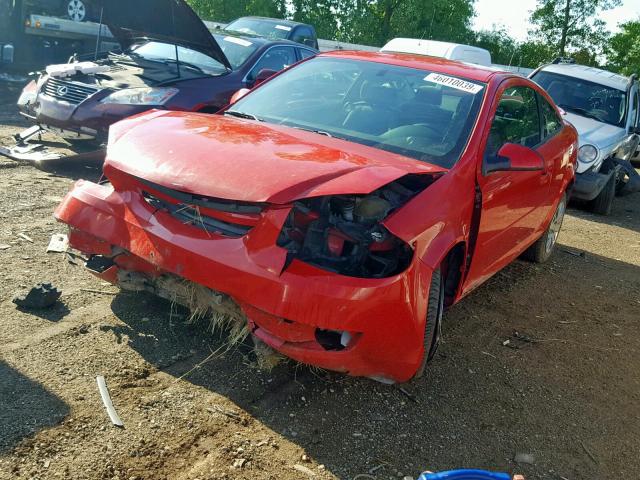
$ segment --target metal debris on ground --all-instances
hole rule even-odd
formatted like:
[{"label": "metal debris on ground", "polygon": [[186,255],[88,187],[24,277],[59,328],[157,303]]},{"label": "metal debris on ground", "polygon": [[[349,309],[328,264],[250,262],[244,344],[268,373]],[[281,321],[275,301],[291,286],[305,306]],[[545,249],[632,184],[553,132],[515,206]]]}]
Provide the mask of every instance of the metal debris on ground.
[{"label": "metal debris on ground", "polygon": [[67,251],[69,242],[67,234],[54,234],[51,238],[48,246],[46,250],[47,253],[63,253]]},{"label": "metal debris on ground", "polygon": [[96,378],[101,397],[106,409],[110,419],[115,426],[120,427],[125,427],[122,421],[118,415],[114,407],[107,388],[105,378],[102,376],[97,376]]},{"label": "metal debris on ground", "polygon": [[586,258],[586,254],[584,251],[580,251],[580,252],[567,249],[560,249],[564,252],[571,255],[582,258]]},{"label": "metal debris on ground", "polygon": [[526,453],[517,453],[514,457],[514,461],[517,463],[524,464],[528,464],[532,465],[535,463],[535,459],[533,455]]},{"label": "metal debris on ground", "polygon": [[309,468],[303,465],[297,464],[296,464],[292,467],[296,470],[309,476],[316,476],[315,472]]},{"label": "metal debris on ground", "polygon": [[62,294],[56,287],[53,287],[51,283],[39,283],[25,294],[19,294],[14,297],[12,301],[19,307],[29,309],[42,309],[50,307],[56,303]]},{"label": "metal debris on ground", "polygon": [[30,237],[27,235],[23,233],[21,233],[17,236],[31,243],[34,243],[34,240]]}]

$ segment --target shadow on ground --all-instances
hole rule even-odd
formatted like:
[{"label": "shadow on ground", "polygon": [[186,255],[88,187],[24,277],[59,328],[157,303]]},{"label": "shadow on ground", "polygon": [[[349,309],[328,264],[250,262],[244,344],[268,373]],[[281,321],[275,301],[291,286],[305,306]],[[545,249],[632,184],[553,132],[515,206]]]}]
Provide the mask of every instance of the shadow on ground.
[{"label": "shadow on ground", "polygon": [[69,412],[68,405],[51,393],[46,390],[38,383],[31,380],[0,360],[0,453],[11,450],[15,446],[23,439],[34,434],[38,431],[58,424]]},{"label": "shadow on ground", "polygon": [[[259,420],[299,445],[339,478],[350,478],[383,464],[378,473],[385,478],[401,473],[414,475],[421,470],[474,467],[523,472],[534,478],[609,478],[610,473],[638,470],[635,440],[626,432],[639,431],[640,421],[631,396],[612,396],[607,392],[626,391],[628,383],[638,380],[635,365],[640,335],[636,308],[629,308],[629,292],[640,292],[640,268],[595,255],[574,256],[562,246],[544,267],[517,261],[448,312],[443,345],[424,378],[398,388],[285,363],[270,373],[261,373],[250,365],[251,349],[244,345],[194,368],[224,344],[224,337],[212,337],[203,325],[190,325],[169,316],[170,304],[147,296],[143,312],[139,295],[118,295],[111,304],[114,314],[128,325],[115,333],[128,335],[131,346],[149,362],[171,374],[228,397]],[[536,458],[534,465],[514,465],[515,453],[530,453]],[[177,362],[171,359],[190,351],[197,353]],[[597,466],[586,452],[597,451]],[[158,349],[154,337],[166,348]],[[518,340],[524,336],[534,342]]]}]

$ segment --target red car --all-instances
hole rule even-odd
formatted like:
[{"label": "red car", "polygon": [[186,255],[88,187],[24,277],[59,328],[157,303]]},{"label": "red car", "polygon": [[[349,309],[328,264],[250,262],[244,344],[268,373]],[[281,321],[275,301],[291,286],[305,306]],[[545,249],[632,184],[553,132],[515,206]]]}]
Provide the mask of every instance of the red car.
[{"label": "red car", "polygon": [[71,227],[70,244],[88,256],[87,266],[102,278],[130,290],[145,290],[190,305],[219,314],[233,321],[246,321],[254,337],[297,361],[386,382],[404,382],[421,373],[437,347],[443,310],[456,302],[521,254],[541,263],[551,256],[560,230],[577,160],[577,135],[542,89],[530,80],[507,73],[441,59],[400,54],[333,52],[310,59],[276,76],[239,99],[219,115],[155,111],[119,122],[111,130],[104,172],[109,183],[78,182],[56,211],[56,217]]}]

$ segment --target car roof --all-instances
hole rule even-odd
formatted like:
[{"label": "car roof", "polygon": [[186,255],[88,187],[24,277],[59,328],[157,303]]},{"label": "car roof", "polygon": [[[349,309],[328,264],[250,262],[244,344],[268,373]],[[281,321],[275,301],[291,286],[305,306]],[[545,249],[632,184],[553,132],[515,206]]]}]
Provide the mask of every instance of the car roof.
[{"label": "car roof", "polygon": [[439,73],[443,73],[476,81],[486,83],[496,74],[502,74],[510,76],[515,76],[512,73],[501,70],[497,68],[450,60],[438,57],[432,57],[423,55],[399,53],[385,52],[345,51],[332,51],[318,55],[322,57],[329,57],[344,58],[382,63],[411,68],[427,70],[435,70]]},{"label": "car roof", "polygon": [[557,64],[550,64],[541,68],[542,71],[550,72],[572,77],[624,91],[627,89],[630,79],[621,75],[593,67],[576,64],[561,63]]},{"label": "car roof", "polygon": [[213,32],[213,36],[228,37],[226,36],[246,39],[259,46],[259,48],[266,45],[287,45],[306,48],[310,50],[315,50],[314,48],[286,39],[271,39],[257,35],[250,34],[231,30],[221,30]]},{"label": "car roof", "polygon": [[263,21],[269,23],[276,23],[284,26],[288,26],[292,27],[297,26],[310,26],[310,25],[295,21],[291,20],[272,18],[273,17],[250,16],[245,16],[232,21],[231,24],[237,20],[244,19],[253,19]]}]

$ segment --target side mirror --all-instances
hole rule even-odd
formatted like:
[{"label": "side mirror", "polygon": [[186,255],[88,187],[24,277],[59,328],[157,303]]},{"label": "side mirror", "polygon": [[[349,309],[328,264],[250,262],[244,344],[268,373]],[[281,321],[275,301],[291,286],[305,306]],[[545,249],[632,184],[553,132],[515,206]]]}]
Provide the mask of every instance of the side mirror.
[{"label": "side mirror", "polygon": [[544,162],[542,157],[534,150],[528,147],[518,144],[508,143],[503,145],[495,156],[489,156],[485,158],[483,165],[483,174],[486,175],[493,172],[502,171],[544,171]]},{"label": "side mirror", "polygon": [[229,105],[231,105],[235,103],[242,98],[251,91],[251,90],[247,88],[243,88],[241,89],[240,89],[234,93],[230,100]]},{"label": "side mirror", "polygon": [[274,70],[270,69],[263,69],[261,70],[260,70],[255,79],[253,83],[253,87],[257,86],[265,81],[270,78],[278,72]]}]

